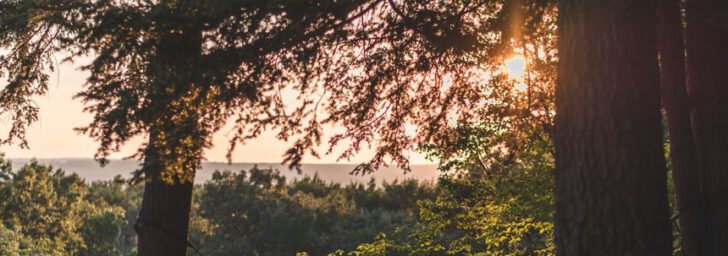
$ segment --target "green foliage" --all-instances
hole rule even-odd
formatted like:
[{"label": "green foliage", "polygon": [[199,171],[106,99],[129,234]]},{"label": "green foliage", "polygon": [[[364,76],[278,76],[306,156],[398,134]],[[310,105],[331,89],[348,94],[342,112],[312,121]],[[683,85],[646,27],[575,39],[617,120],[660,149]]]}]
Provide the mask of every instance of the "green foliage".
[{"label": "green foliage", "polygon": [[9,256],[49,256],[62,255],[51,245],[49,240],[45,239],[32,239],[24,236],[20,232],[9,229],[0,223],[0,255]]},{"label": "green foliage", "polygon": [[420,203],[420,213],[417,225],[398,230],[389,237],[383,234],[376,237],[374,242],[362,244],[355,250],[345,254],[339,251],[337,255],[364,256],[387,255],[554,255],[553,226],[551,221],[553,214],[552,180],[550,170],[535,170],[529,171],[516,171],[511,175],[499,177],[487,180],[449,177],[445,176],[440,179],[439,187],[444,192],[434,200],[425,200]]},{"label": "green foliage", "polygon": [[246,172],[216,172],[210,182],[205,185],[197,200],[199,206],[193,218],[192,238],[201,244],[202,251],[212,255],[292,255],[304,251],[313,255],[322,255],[340,248],[353,249],[357,244],[367,241],[380,232],[391,232],[398,226],[407,226],[414,222],[416,201],[434,196],[435,192],[433,186],[421,185],[412,180],[384,184],[379,188],[372,182],[368,184],[352,184],[345,186],[323,182],[318,176],[309,177],[287,184],[285,178],[276,171],[254,168]]},{"label": "green foliage", "polygon": [[52,254],[78,254],[84,247],[82,235],[76,229],[83,224],[82,220],[85,216],[85,203],[83,199],[86,189],[81,179],[76,175],[66,175],[62,170],[54,170],[49,166],[43,166],[34,161],[23,167],[17,172],[11,173],[9,168],[3,171],[3,176],[8,178],[0,181],[0,196],[4,199],[0,204],[0,212],[4,224],[10,229],[16,230],[28,238],[38,240],[50,245]]},{"label": "green foliage", "polygon": [[20,250],[20,244],[21,238],[19,234],[12,230],[7,229],[4,224],[0,224],[0,255],[15,256],[19,256]]},{"label": "green foliage", "polygon": [[[120,231],[119,235],[107,241],[113,241],[113,248],[122,255],[136,255],[137,237],[133,227],[137,217],[142,198],[142,185],[129,185],[129,182],[118,176],[114,180],[93,182],[89,187],[89,192],[86,197],[89,202],[102,209],[112,208],[114,211],[108,211],[98,220],[100,224],[104,222],[111,224],[121,224],[121,229],[111,228],[106,225],[95,225],[97,227],[102,227],[109,230],[103,231],[108,237],[112,237],[112,229],[114,234]],[[95,231],[89,230],[88,234],[93,234]],[[116,209],[124,209],[120,212]]]},{"label": "green foliage", "polygon": [[124,218],[124,210],[117,207],[110,207],[99,209],[95,208],[91,214],[84,220],[83,225],[78,229],[83,237],[87,247],[78,255],[123,255],[123,247],[119,247],[122,231],[127,222]]},{"label": "green foliage", "polygon": [[[98,194],[75,174],[68,175],[62,170],[39,164],[33,161],[13,173],[10,163],[0,158],[0,215],[3,231],[9,238],[2,246],[22,255],[127,255],[131,254],[121,245],[122,231],[127,224],[124,208],[94,199],[91,195]],[[125,194],[121,190],[119,195]]]}]

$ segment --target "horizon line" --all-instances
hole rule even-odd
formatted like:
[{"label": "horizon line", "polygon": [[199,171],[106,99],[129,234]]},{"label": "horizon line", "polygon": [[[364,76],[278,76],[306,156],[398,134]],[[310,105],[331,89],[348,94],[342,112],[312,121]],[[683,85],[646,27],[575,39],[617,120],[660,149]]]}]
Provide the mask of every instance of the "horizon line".
[{"label": "horizon line", "polygon": [[[13,160],[30,160],[34,159],[39,160],[91,160],[95,162],[98,161],[92,157],[11,157],[5,156],[4,159]],[[207,161],[203,160],[202,163],[215,163],[231,165],[234,164],[263,164],[286,165],[281,162],[242,162],[212,161]],[[340,163],[336,162],[326,163],[307,163],[305,162],[300,165],[359,165],[365,163]],[[132,161],[143,162],[137,159],[121,158],[107,158],[107,160],[112,161]],[[414,164],[410,164],[409,166],[424,166],[439,165],[436,163],[418,163]],[[387,165],[381,167],[389,167],[400,168],[393,164]]]}]

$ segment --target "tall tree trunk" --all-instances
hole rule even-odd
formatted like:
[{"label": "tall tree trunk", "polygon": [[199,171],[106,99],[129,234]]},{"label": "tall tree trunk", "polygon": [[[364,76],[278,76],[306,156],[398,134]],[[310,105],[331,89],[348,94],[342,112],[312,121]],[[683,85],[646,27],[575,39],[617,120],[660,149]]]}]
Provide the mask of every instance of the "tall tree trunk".
[{"label": "tall tree trunk", "polygon": [[[188,245],[187,239],[195,172],[200,160],[209,135],[200,123],[205,121],[200,117],[205,110],[200,104],[200,98],[205,99],[205,94],[195,94],[198,90],[196,81],[199,80],[197,67],[200,63],[202,39],[201,29],[193,22],[167,23],[161,22],[155,34],[160,37],[149,72],[154,84],[148,91],[149,104],[153,105],[154,113],[150,113],[149,141],[146,145],[142,170],[145,176],[145,190],[136,228],[138,235],[138,256],[185,256]],[[187,5],[176,6],[172,5],[167,8],[178,8],[170,13],[187,11]],[[188,19],[183,16],[181,20]]]},{"label": "tall tree trunk", "polygon": [[658,46],[660,55],[661,77],[661,92],[663,107],[666,113],[670,140],[670,152],[673,180],[677,203],[682,250],[683,255],[696,256],[713,254],[709,251],[711,240],[709,233],[710,228],[701,192],[698,166],[691,119],[691,106],[687,90],[686,79],[685,50],[680,0],[660,0],[658,15]]},{"label": "tall tree trunk", "polygon": [[725,162],[728,157],[728,29],[726,19],[728,15],[728,0],[687,0],[687,23],[686,34],[689,92],[695,107],[693,114],[693,124],[700,170],[703,170],[701,183],[708,213],[710,228],[706,234],[709,246],[707,255],[728,255],[728,187],[728,166]]},{"label": "tall tree trunk", "polygon": [[667,195],[667,179],[661,129],[659,83],[656,42],[656,0],[614,0],[610,1],[560,0],[559,5],[559,66],[556,104],[557,108],[555,141],[556,157],[556,235],[557,255],[670,255],[672,242]]}]

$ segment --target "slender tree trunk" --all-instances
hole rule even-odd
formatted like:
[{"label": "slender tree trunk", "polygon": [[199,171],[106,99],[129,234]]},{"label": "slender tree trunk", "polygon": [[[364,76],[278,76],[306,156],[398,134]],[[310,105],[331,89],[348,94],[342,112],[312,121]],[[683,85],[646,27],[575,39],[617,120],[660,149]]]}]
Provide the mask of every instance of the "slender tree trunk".
[{"label": "slender tree trunk", "polygon": [[728,21],[728,0],[687,0],[687,24],[686,33],[689,93],[695,106],[693,114],[693,124],[700,170],[705,170],[702,174],[701,183],[706,204],[710,229],[706,234],[708,246],[706,255],[728,255],[728,166],[725,162],[728,157]]},{"label": "slender tree trunk", "polygon": [[559,19],[559,66],[556,104],[557,108],[555,141],[556,157],[556,235],[557,255],[670,255],[672,242],[667,195],[667,178],[662,142],[656,33],[656,0],[615,0],[609,1],[561,0]]},{"label": "slender tree trunk", "polygon": [[711,240],[709,233],[710,228],[700,188],[698,164],[691,119],[691,106],[687,90],[686,79],[685,51],[680,0],[660,0],[658,15],[658,41],[661,69],[661,92],[663,107],[667,116],[667,123],[670,139],[670,152],[674,189],[676,194],[682,250],[683,255],[696,256],[713,254],[709,251]]}]

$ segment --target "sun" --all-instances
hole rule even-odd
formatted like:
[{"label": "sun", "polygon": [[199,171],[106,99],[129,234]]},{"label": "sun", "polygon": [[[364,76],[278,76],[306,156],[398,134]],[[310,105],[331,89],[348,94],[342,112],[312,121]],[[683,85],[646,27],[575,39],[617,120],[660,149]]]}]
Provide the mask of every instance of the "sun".
[{"label": "sun", "polygon": [[525,91],[529,88],[525,81],[526,67],[527,63],[526,58],[521,55],[515,55],[505,60],[501,70],[511,78],[515,83],[515,89],[518,91]]},{"label": "sun", "polygon": [[519,81],[523,80],[525,74],[526,66],[526,60],[523,56],[519,55],[515,55],[505,61],[502,70],[506,73],[513,79]]}]

